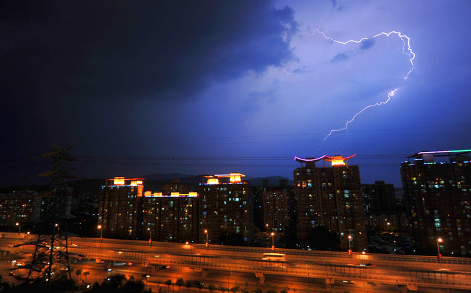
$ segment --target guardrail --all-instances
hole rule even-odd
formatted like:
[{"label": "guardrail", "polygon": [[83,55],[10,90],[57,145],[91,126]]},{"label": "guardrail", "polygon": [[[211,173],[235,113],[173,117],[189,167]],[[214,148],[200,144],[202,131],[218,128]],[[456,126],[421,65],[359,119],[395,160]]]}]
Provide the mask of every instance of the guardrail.
[{"label": "guardrail", "polygon": [[[368,262],[386,261],[390,262],[405,263],[403,262],[422,264],[426,263],[435,264],[459,265],[470,266],[471,271],[471,258],[457,257],[443,257],[440,262],[437,256],[400,255],[395,255],[368,253]],[[151,244],[148,241],[136,240],[103,239],[95,238],[81,238],[75,237],[70,239],[71,241],[93,243],[100,244],[98,243],[120,245],[128,245],[132,247],[149,247],[175,249],[181,249],[183,243],[158,242],[154,240]],[[313,250],[311,251],[292,249],[277,248],[275,252],[284,254],[287,256],[315,258],[344,259],[352,259],[362,261],[366,258],[362,253],[354,253],[350,255],[346,252],[318,251]],[[215,245],[210,245],[207,247],[203,244],[193,244],[189,244],[191,249],[207,251],[231,252],[261,254],[273,251],[269,248],[245,247]]]}]

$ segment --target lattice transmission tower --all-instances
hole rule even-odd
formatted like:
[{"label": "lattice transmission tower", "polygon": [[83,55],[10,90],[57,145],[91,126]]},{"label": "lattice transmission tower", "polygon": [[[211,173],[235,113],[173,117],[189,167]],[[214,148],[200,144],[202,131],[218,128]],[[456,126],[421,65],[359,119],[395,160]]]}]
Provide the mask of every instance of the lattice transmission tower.
[{"label": "lattice transmission tower", "polygon": [[47,284],[48,291],[50,291],[52,282],[59,278],[68,278],[73,293],[73,284],[69,260],[68,241],[67,220],[71,218],[67,184],[67,179],[70,178],[68,170],[68,162],[76,160],[68,153],[71,147],[61,148],[53,143],[51,143],[53,151],[39,156],[51,158],[51,170],[37,176],[50,178],[50,191],[42,195],[43,201],[40,219],[38,223],[39,227],[39,231],[35,249],[27,278],[27,281],[39,278],[45,280]]}]

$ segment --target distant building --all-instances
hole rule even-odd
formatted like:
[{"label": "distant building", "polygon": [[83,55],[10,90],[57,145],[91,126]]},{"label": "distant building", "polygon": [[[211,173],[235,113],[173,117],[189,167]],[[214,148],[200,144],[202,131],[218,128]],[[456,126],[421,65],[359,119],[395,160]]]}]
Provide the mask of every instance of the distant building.
[{"label": "distant building", "polygon": [[[307,243],[314,228],[324,227],[333,234],[339,236],[340,250],[347,250],[349,246],[349,235],[352,249],[358,251],[367,248],[366,225],[366,220],[364,215],[359,168],[355,165],[347,165],[346,163],[351,157],[344,158],[340,156],[329,157],[323,156],[319,158],[302,159],[297,157],[294,159],[304,165],[294,170],[295,196],[297,203],[297,227],[299,238],[303,243]],[[317,167],[315,163],[322,160],[331,162],[331,167]]]},{"label": "distant building", "polygon": [[289,222],[290,218],[288,212],[289,212],[288,205],[288,190],[285,188],[279,187],[281,188],[275,188],[268,190],[263,190],[263,209],[264,221],[265,227],[267,227],[269,231],[278,231],[282,232],[289,226]]},{"label": "distant building", "polygon": [[365,214],[368,215],[374,214],[375,215],[396,215],[396,202],[394,186],[393,184],[387,184],[383,181],[375,181],[375,184],[361,184],[361,188],[363,195],[365,210]]},{"label": "distant building", "polygon": [[[411,160],[401,163],[401,175],[404,192],[404,205],[411,220],[410,225],[414,243],[417,249],[431,253],[436,250],[438,238],[443,241],[438,244],[443,253],[452,254],[471,255],[471,164],[470,159],[466,156],[471,150],[451,150],[453,151],[420,152],[409,157]],[[434,161],[439,157],[447,156],[450,161]]]},{"label": "distant building", "polygon": [[375,184],[362,184],[361,188],[363,196],[365,214],[368,219],[368,223],[370,227],[378,229],[381,231],[391,231],[396,230],[399,226],[396,205],[395,189],[393,184],[387,184],[383,181],[375,181]]},{"label": "distant building", "polygon": [[[0,226],[7,227],[15,227],[17,222],[20,225],[29,222],[34,222],[35,218],[34,210],[40,210],[41,198],[36,199],[38,196],[38,192],[24,191],[16,192],[6,194],[0,194]],[[35,220],[39,220],[39,216],[38,218]]]},{"label": "distant building", "polygon": [[215,175],[205,176],[205,182],[200,184],[199,221],[199,236],[200,242],[204,242],[208,239],[210,243],[223,243],[225,239],[240,236],[244,242],[250,242],[253,231],[253,207],[251,190],[248,182],[242,181],[243,174],[237,173]]}]

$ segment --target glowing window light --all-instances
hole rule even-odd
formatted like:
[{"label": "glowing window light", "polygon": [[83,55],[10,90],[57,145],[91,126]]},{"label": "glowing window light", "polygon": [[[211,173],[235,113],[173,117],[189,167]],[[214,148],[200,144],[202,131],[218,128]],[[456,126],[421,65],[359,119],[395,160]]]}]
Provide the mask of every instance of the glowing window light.
[{"label": "glowing window light", "polygon": [[123,177],[114,177],[114,185],[124,185],[125,183],[125,178]]},{"label": "glowing window light", "polygon": [[154,192],[153,196],[156,197],[162,197],[162,192]]},{"label": "glowing window light", "polygon": [[191,197],[197,197],[198,196],[197,192],[189,192],[188,196]]},{"label": "glowing window light", "polygon": [[171,197],[179,197],[180,195],[180,193],[178,192],[171,192]]}]

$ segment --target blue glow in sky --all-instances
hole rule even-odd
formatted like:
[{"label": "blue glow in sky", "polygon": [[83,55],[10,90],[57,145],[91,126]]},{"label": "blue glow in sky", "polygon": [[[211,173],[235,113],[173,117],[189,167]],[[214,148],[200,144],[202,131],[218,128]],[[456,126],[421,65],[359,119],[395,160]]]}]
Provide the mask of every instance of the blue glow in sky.
[{"label": "blue glow in sky", "polygon": [[[3,121],[2,186],[16,183],[46,166],[32,166],[24,159],[49,150],[49,140],[63,146],[72,146],[72,154],[88,162],[77,162],[72,172],[79,178],[88,177],[139,176],[152,173],[206,174],[240,172],[250,177],[281,175],[292,179],[292,171],[299,166],[292,158],[358,154],[349,163],[359,165],[363,183],[371,183],[378,179],[400,186],[399,164],[409,155],[426,150],[468,149],[471,144],[470,94],[471,66],[471,1],[332,1],[159,1],[155,3],[120,3],[115,5],[67,1],[59,3],[21,5],[18,1],[2,2],[0,9],[1,114]],[[397,34],[374,36],[392,30],[408,36],[415,56],[412,67],[409,55],[403,53],[403,42]],[[343,128],[361,109],[377,103],[382,104],[366,109],[349,124],[347,130],[335,132],[325,140],[330,130]],[[370,38],[359,43],[338,44],[362,38]]]}]

